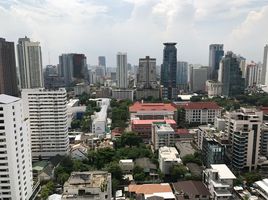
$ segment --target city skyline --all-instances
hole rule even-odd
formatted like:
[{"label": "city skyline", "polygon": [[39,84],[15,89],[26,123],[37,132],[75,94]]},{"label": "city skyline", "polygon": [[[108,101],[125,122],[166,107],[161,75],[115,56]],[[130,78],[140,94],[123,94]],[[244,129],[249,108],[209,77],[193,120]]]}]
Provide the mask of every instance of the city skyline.
[{"label": "city skyline", "polygon": [[[39,41],[43,51],[43,65],[52,64],[57,64],[59,54],[73,52],[86,54],[89,64],[94,65],[98,63],[98,56],[102,55],[106,56],[107,67],[116,67],[115,54],[120,51],[128,53],[129,63],[138,64],[139,58],[147,55],[155,58],[158,66],[162,61],[162,42],[178,42],[178,60],[196,64],[208,65],[208,45],[215,43],[224,44],[226,52],[230,50],[245,57],[249,61],[253,60],[257,62],[262,61],[263,48],[268,42],[267,38],[268,30],[265,24],[268,14],[268,1],[245,1],[239,0],[222,2],[218,1],[192,1],[172,0],[166,1],[142,0],[121,0],[114,4],[105,0],[95,1],[58,1],[46,0],[39,4],[29,1],[20,0],[20,1],[11,0],[0,3],[0,22],[1,28],[0,35],[10,41],[17,41],[17,39],[26,35],[34,41]],[[54,34],[47,34],[50,30]]]}]

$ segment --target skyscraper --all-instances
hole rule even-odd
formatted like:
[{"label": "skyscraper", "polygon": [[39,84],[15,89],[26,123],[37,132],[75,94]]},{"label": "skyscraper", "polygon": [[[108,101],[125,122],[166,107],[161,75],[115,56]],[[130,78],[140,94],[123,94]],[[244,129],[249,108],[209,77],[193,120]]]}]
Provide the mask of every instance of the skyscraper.
[{"label": "skyscraper", "polygon": [[223,84],[222,91],[222,95],[227,96],[233,96],[241,94],[243,94],[245,87],[245,80],[242,76],[242,72],[240,68],[240,63],[238,57],[232,52],[227,52],[227,53],[222,59],[220,65],[218,80],[220,82]]},{"label": "skyscraper", "polygon": [[0,39],[0,94],[5,94],[14,96],[18,96],[18,85],[17,80],[16,65],[15,56],[14,43],[5,41],[5,39],[1,38]]},{"label": "skyscraper", "polygon": [[180,89],[187,90],[188,80],[188,64],[187,62],[179,61],[177,63],[177,85],[178,89]]},{"label": "skyscraper", "polygon": [[58,154],[63,155],[67,154],[69,150],[68,128],[67,119],[67,94],[65,89],[61,88],[57,90],[48,90],[41,88],[37,88],[35,89],[26,89],[22,90],[22,97],[24,105],[24,118],[28,118],[30,120],[31,140],[32,156],[33,160],[44,159],[48,159]]},{"label": "skyscraper", "polygon": [[137,88],[144,89],[150,89],[155,88],[157,87],[156,72],[156,60],[155,58],[151,58],[148,56],[144,57],[146,58],[140,58],[139,61],[139,66],[137,76]]},{"label": "skyscraper", "polygon": [[223,44],[212,44],[210,45],[209,46],[209,59],[210,75],[209,75],[212,80],[217,80],[218,76],[218,73],[220,61],[221,59],[224,55]]},{"label": "skyscraper", "polygon": [[29,200],[32,194],[33,183],[32,176],[31,142],[29,126],[29,119],[25,118],[22,111],[23,103],[21,99],[19,98],[3,94],[0,94],[0,185],[1,183],[0,192],[0,199],[25,200]]},{"label": "skyscraper", "polygon": [[163,98],[171,99],[174,98],[177,92],[176,83],[177,85],[176,71],[177,73],[177,48],[174,46],[178,43],[164,43],[165,46],[163,52],[163,63],[161,66],[161,85],[163,85]]},{"label": "skyscraper", "polygon": [[266,46],[265,44],[264,50],[263,63],[262,70],[261,83],[264,85],[268,86],[268,68],[267,70],[268,66],[268,43]]},{"label": "skyscraper", "polygon": [[127,55],[128,54],[119,52],[117,55],[117,69],[116,73],[117,77],[117,87],[121,89],[125,89],[128,88],[128,70],[127,59]]},{"label": "skyscraper", "polygon": [[69,54],[63,54],[59,56],[59,75],[62,77],[64,77],[65,86],[69,86],[71,83],[75,82],[80,83],[78,82],[83,82],[84,80],[88,80],[88,78],[87,73],[88,75],[87,67],[87,63],[86,56],[83,54],[77,54],[71,53]]},{"label": "skyscraper", "polygon": [[192,72],[192,80],[191,91],[196,92],[205,91],[206,87],[206,82],[208,78],[208,67],[204,66],[199,66],[201,67],[193,67]]},{"label": "skyscraper", "polygon": [[106,66],[106,60],[105,56],[99,56],[98,59],[98,64],[99,66],[104,68],[104,72],[106,76],[107,73]]},{"label": "skyscraper", "polygon": [[255,86],[260,83],[260,78],[261,72],[260,74],[261,68],[262,65],[260,64],[261,63],[257,64],[253,62],[251,62],[251,63],[247,65],[246,70],[246,80],[245,78],[246,85],[247,87],[251,87]]},{"label": "skyscraper", "polygon": [[43,80],[42,63],[42,59],[40,43],[38,42],[32,42],[31,43],[30,38],[24,37],[26,38],[19,38],[17,46],[18,56],[18,58],[20,73],[21,88],[36,88],[43,87]]}]

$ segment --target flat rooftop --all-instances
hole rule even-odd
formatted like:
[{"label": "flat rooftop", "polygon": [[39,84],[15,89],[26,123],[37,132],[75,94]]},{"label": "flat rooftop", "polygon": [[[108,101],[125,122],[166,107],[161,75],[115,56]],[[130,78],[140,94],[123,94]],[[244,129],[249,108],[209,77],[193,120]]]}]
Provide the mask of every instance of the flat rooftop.
[{"label": "flat rooftop", "polygon": [[220,179],[236,179],[236,177],[231,171],[225,164],[213,164],[212,163],[211,168],[216,170],[220,173],[219,174]]},{"label": "flat rooftop", "polygon": [[177,110],[172,104],[168,103],[169,104],[159,103],[146,103],[136,102],[131,106],[129,107],[129,111],[131,112],[148,111],[170,111],[175,112]]},{"label": "flat rooftop", "polygon": [[7,104],[15,102],[19,100],[20,100],[20,98],[4,94],[0,94],[0,104]]},{"label": "flat rooftop", "polygon": [[144,120],[134,119],[133,121],[132,119],[132,124],[137,125],[150,125],[150,124],[159,122],[159,123],[163,122],[162,123],[172,124],[170,125],[174,125],[177,123],[173,120],[169,119],[163,120],[159,119],[153,120]]}]

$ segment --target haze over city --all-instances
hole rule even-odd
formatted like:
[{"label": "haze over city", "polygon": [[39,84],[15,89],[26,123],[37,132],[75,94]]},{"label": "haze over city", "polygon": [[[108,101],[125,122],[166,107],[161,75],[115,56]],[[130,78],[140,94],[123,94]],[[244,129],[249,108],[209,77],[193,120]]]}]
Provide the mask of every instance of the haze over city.
[{"label": "haze over city", "polygon": [[212,43],[223,43],[226,51],[231,50],[254,62],[262,61],[263,53],[263,47],[268,41],[268,28],[267,24],[268,14],[268,0],[229,0],[225,1],[213,0],[202,1],[198,0],[118,0],[114,1],[102,0],[95,1],[91,0],[47,0],[41,1],[19,0],[0,1],[0,35],[10,41],[17,41],[19,37],[29,36],[34,41],[40,41],[42,47],[43,61],[43,67],[47,64],[57,64],[59,55],[63,53],[78,52],[86,55],[88,64],[93,65],[97,64],[97,56],[106,55],[108,66],[115,67],[116,53],[120,51],[128,53],[128,62],[132,64],[138,64],[138,59],[147,55],[157,58],[157,64],[162,64],[163,42],[169,41],[178,43],[178,59],[197,64],[208,65],[208,46]]}]

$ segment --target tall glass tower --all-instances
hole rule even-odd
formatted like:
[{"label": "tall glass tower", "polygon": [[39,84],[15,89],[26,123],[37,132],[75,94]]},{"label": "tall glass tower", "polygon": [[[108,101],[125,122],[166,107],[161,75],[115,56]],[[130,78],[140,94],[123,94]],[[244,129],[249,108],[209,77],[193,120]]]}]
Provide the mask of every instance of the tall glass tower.
[{"label": "tall glass tower", "polygon": [[164,43],[165,46],[163,52],[163,63],[161,66],[161,85],[163,85],[163,90],[162,92],[163,98],[167,99],[171,99],[174,98],[177,92],[176,82],[177,62],[177,49],[175,45],[178,43]]},{"label": "tall glass tower", "polygon": [[217,80],[218,76],[218,72],[221,58],[224,56],[223,44],[213,44],[209,45],[209,59],[210,75],[209,75],[212,80]]}]

